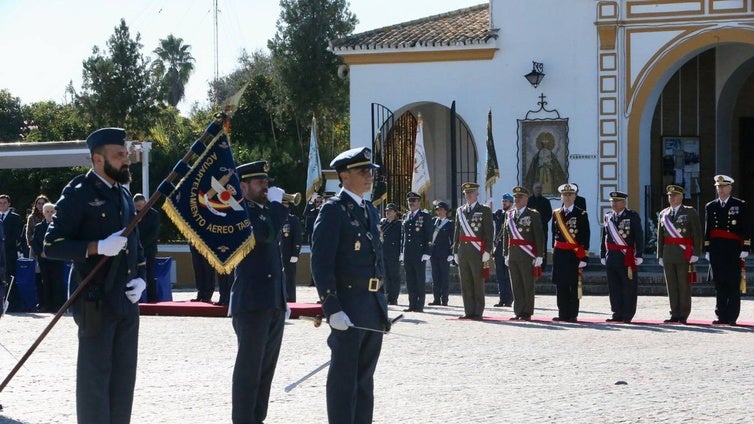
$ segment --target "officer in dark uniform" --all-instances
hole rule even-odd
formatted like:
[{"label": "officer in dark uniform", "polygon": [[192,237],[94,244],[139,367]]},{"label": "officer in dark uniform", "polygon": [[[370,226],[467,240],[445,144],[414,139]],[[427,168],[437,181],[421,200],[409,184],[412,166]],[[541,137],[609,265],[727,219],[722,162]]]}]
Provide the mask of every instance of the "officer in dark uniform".
[{"label": "officer in dark uniform", "polygon": [[563,205],[552,213],[553,255],[552,278],[557,290],[556,294],[559,313],[552,321],[561,321],[576,322],[579,309],[578,284],[579,274],[587,264],[590,235],[590,230],[587,212],[575,205],[576,195],[578,188],[575,184],[567,183],[558,187]]},{"label": "officer in dark uniform", "polygon": [[[18,253],[21,249],[22,234],[25,234],[22,219],[11,207],[11,198],[6,194],[0,194],[0,222],[2,223],[3,235],[2,234],[5,256],[5,282],[10,283],[11,277],[16,275],[16,269]],[[20,309],[22,300],[18,290],[12,290],[9,297],[10,309],[12,311]]]},{"label": "officer in dark uniform", "polygon": [[432,251],[432,242],[433,228],[431,216],[420,209],[421,195],[410,191],[406,196],[409,210],[406,214],[402,223],[403,235],[400,260],[403,262],[406,276],[406,286],[409,299],[409,307],[403,311],[410,312],[423,312],[426,287],[426,261],[430,259]]},{"label": "officer in dark uniform", "polygon": [[385,213],[386,217],[381,220],[379,225],[382,243],[382,251],[384,262],[384,285],[389,305],[397,305],[397,301],[399,296],[402,282],[400,272],[400,263],[399,259],[401,250],[402,234],[402,224],[398,215],[398,207],[394,203],[390,203],[386,206]]},{"label": "officer in dark uniform", "polygon": [[266,417],[271,384],[279,355],[287,309],[286,302],[286,291],[283,279],[280,246],[281,229],[288,213],[282,203],[283,189],[268,186],[268,162],[262,160],[237,166],[237,171],[255,240],[255,247],[237,266],[231,292],[228,315],[233,318],[233,327],[237,337],[238,350],[232,378],[232,423],[262,423]]},{"label": "officer in dark uniform", "polygon": [[[160,226],[160,214],[157,210],[150,208],[147,213],[143,216],[138,225],[139,235],[142,245],[146,261],[147,303],[153,303],[158,301],[158,284],[155,277],[155,266],[156,256],[158,252],[158,242]],[[139,193],[134,195],[133,200],[138,213],[146,204],[147,200],[143,194]]]},{"label": "officer in dark uniform", "polygon": [[313,230],[313,226],[322,204],[322,198],[318,193],[313,193],[310,200],[307,204],[304,211],[305,227],[306,236],[305,237],[307,244],[311,245],[311,237]]},{"label": "officer in dark uniform", "polygon": [[287,302],[296,302],[296,276],[297,264],[301,248],[302,238],[302,230],[300,221],[289,206],[288,213],[282,227],[281,250],[284,269],[285,281],[287,297]]},{"label": "officer in dark uniform", "polygon": [[513,300],[513,295],[508,267],[505,263],[503,240],[503,233],[506,214],[513,204],[514,199],[512,195],[507,192],[503,194],[501,201],[502,208],[497,210],[493,214],[493,220],[495,229],[494,248],[493,252],[496,272],[496,280],[498,284],[499,294],[499,303],[494,305],[496,307],[508,307],[512,306]]},{"label": "officer in dark uniform", "polygon": [[454,232],[454,220],[447,218],[450,207],[445,201],[435,201],[435,208],[437,215],[433,221],[432,252],[430,260],[432,268],[433,290],[434,301],[427,304],[435,306],[439,305],[448,306],[449,288],[449,271],[450,263],[453,259],[452,251]]},{"label": "officer in dark uniform", "polygon": [[606,266],[607,277],[612,316],[606,322],[621,322],[630,323],[636,313],[638,280],[637,268],[643,261],[644,240],[641,220],[637,212],[626,208],[627,193],[613,190],[610,194],[611,209],[605,214],[602,228],[601,241],[601,263]]},{"label": "officer in dark uniform", "polygon": [[750,228],[748,207],[745,201],[731,196],[733,179],[725,175],[716,175],[715,182],[718,198],[706,204],[705,208],[706,218],[704,242],[704,248],[711,267],[717,295],[715,312],[718,318],[712,324],[726,324],[735,325],[740,312],[740,285],[742,261],[747,257],[751,249]]},{"label": "officer in dark uniform", "polygon": [[330,423],[371,423],[374,403],[373,388],[373,375],[380,355],[383,333],[352,328],[356,326],[378,330],[388,330],[387,303],[379,279],[382,275],[381,243],[377,226],[378,214],[371,202],[363,200],[362,194],[370,192],[373,180],[372,169],[379,167],[371,162],[371,149],[363,147],[348,150],[336,156],[329,166],[337,171],[343,189],[323,205],[315,222],[312,240],[312,271],[324,312],[332,329],[328,341],[331,352],[331,361],[327,382],[327,410]]},{"label": "officer in dark uniform", "polygon": [[[145,265],[137,230],[124,237],[120,235],[136,214],[130,193],[123,185],[130,182],[128,151],[125,146],[125,130],[118,128],[104,128],[93,132],[87,139],[93,167],[88,173],[75,177],[63,190],[56,207],[56,213],[45,235],[44,254],[48,259],[73,260],[70,289],[74,291],[85,277],[91,277],[90,282],[73,305],[73,317],[78,326],[79,347],[77,365],[77,418],[79,423],[126,423],[130,421],[136,372],[139,323],[139,311],[137,302],[146,286],[144,279],[146,275]],[[111,257],[92,277],[91,272],[104,256]]]}]

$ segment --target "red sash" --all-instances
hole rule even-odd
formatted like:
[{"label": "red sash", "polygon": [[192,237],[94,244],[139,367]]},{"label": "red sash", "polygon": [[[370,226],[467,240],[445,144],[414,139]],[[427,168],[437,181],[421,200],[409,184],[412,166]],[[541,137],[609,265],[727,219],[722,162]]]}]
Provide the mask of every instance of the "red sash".
[{"label": "red sash", "polygon": [[743,244],[744,239],[739,235],[729,231],[725,230],[718,229],[714,229],[710,231],[710,239],[718,238],[729,239],[738,241]]},{"label": "red sash", "polygon": [[557,249],[566,250],[570,250],[574,251],[579,259],[586,257],[584,249],[582,245],[577,243],[569,243],[556,240],[554,243],[554,247]]},{"label": "red sash", "polygon": [[621,251],[625,250],[624,259],[624,265],[632,269],[636,270],[635,257],[635,251],[633,246],[625,246],[608,242],[605,243],[608,250],[621,250]]},{"label": "red sash", "polygon": [[680,238],[674,237],[669,237],[665,236],[664,239],[664,244],[669,245],[679,245],[684,246],[684,260],[689,261],[692,255],[693,245],[693,238],[689,237]]}]

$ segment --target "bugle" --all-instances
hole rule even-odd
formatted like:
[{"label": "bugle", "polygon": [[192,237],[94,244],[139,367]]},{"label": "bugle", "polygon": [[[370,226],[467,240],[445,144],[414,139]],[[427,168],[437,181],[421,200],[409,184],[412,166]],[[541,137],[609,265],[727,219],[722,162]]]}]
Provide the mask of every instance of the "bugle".
[{"label": "bugle", "polygon": [[283,196],[283,201],[284,201],[290,204],[297,205],[300,203],[301,199],[301,195],[300,193],[296,193],[292,194],[284,193]]}]

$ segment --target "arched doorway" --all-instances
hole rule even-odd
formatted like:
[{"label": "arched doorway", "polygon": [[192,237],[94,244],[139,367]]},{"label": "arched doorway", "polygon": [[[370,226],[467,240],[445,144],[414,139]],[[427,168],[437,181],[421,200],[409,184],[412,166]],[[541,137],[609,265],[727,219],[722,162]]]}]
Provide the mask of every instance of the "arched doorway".
[{"label": "arched doorway", "polygon": [[[729,174],[740,182],[745,167],[739,165],[751,144],[737,141],[752,125],[738,119],[746,116],[754,117],[754,110],[734,112],[742,98],[751,98],[745,92],[745,82],[749,80],[754,69],[754,29],[724,28],[703,31],[657,53],[654,60],[646,66],[628,100],[630,114],[627,124],[627,175],[630,194],[640,202],[648,219],[654,219],[654,213],[665,206],[664,187],[670,183],[683,183],[691,193],[691,199],[687,199],[686,204],[703,209],[704,204],[716,196],[712,181],[715,173]],[[676,168],[668,159],[666,138],[697,139],[699,164],[698,176],[689,175],[689,180],[678,181],[679,175],[671,171]],[[752,187],[738,187],[737,191],[742,197],[751,196]]]},{"label": "arched doorway", "polygon": [[405,209],[405,195],[411,188],[411,184],[418,117],[422,116],[423,124],[424,144],[430,171],[431,184],[423,201],[423,207],[431,209],[431,202],[436,199],[449,201],[452,207],[457,206],[457,189],[462,181],[477,181],[478,154],[473,134],[464,120],[454,112],[454,108],[435,103],[423,102],[404,106],[394,113],[384,106],[377,104],[372,104],[373,128],[373,147],[376,162],[381,164],[381,169],[375,177],[375,187],[373,198],[378,207],[392,202]]}]

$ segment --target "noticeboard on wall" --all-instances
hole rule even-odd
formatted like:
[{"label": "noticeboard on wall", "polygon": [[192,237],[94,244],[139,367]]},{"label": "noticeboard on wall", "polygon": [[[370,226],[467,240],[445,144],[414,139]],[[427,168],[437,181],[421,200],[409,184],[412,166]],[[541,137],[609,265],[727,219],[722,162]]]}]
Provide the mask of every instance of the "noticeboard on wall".
[{"label": "noticeboard on wall", "polygon": [[663,137],[663,174],[666,176],[672,176],[675,184],[683,186],[686,192],[686,197],[690,198],[692,194],[697,194],[701,191],[699,183],[700,168],[699,137]]}]

